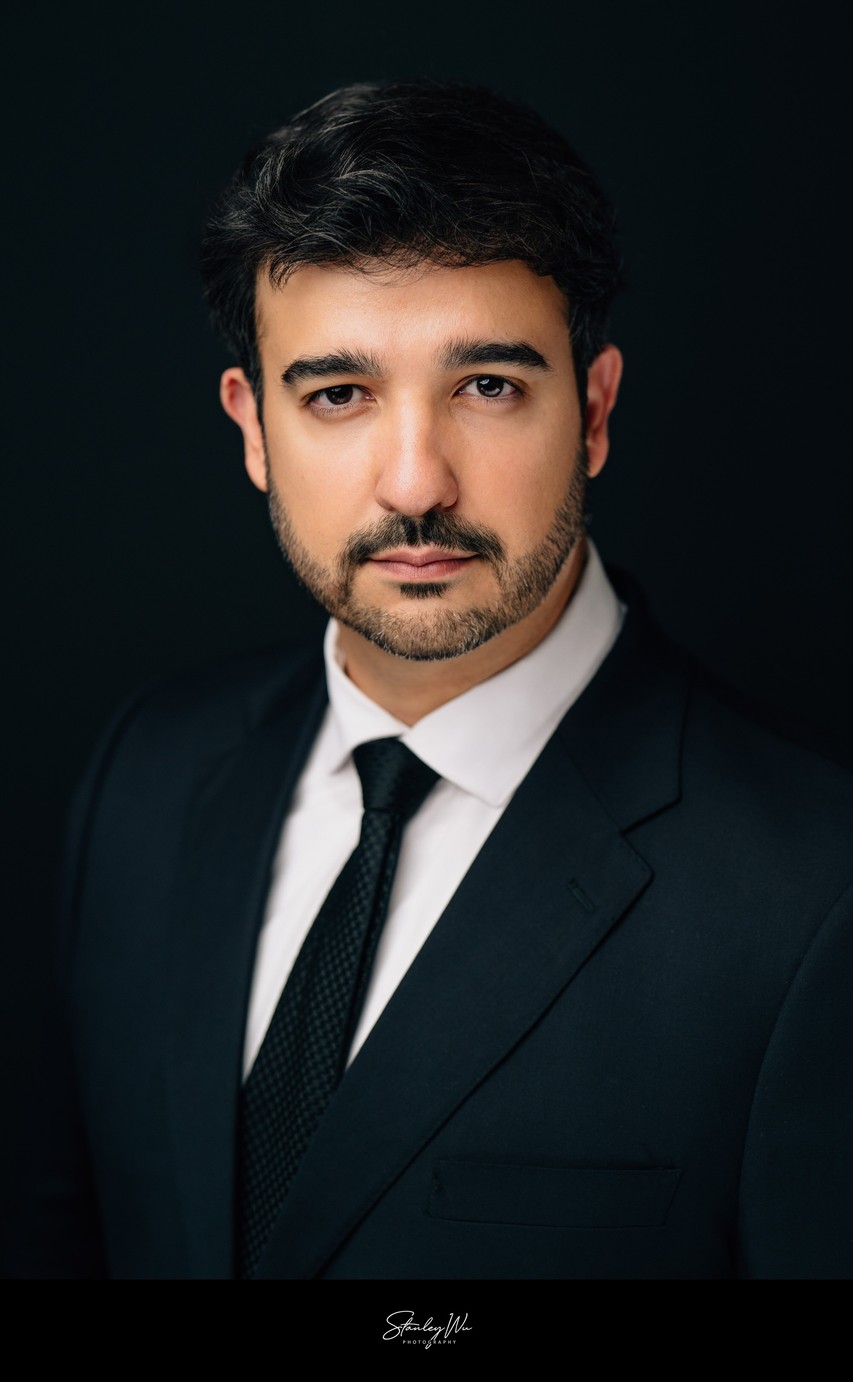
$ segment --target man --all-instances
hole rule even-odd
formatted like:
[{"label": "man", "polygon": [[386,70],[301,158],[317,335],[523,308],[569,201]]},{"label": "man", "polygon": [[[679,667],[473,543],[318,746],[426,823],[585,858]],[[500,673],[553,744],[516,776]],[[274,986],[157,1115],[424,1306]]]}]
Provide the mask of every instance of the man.
[{"label": "man", "polygon": [[322,650],[268,652],[147,692],[125,710],[106,736],[78,798],[68,853],[60,990],[46,1052],[17,1269],[21,1275],[223,1278],[680,1278],[843,1277],[852,1271],[850,1016],[853,792],[849,775],[762,728],[726,702],[652,628],[631,582],[607,575],[585,532],[585,486],[604,466],[622,364],[606,324],[619,273],[610,211],[594,179],[565,142],[530,112],[476,88],[422,81],[346,88],[299,115],[248,159],[208,226],[203,257],[208,300],[239,361],[222,375],[221,403],[241,429],[249,478],[265,493],[284,556],[331,617]]}]

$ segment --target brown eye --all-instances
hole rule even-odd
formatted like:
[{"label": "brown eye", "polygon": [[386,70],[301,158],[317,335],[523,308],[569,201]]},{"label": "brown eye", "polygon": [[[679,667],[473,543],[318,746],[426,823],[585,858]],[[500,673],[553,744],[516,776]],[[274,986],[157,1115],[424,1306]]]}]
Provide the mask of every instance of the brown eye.
[{"label": "brown eye", "polygon": [[346,385],[335,386],[322,391],[329,403],[340,406],[345,405],[352,401],[354,389],[354,386]]},{"label": "brown eye", "polygon": [[502,379],[494,376],[484,376],[476,381],[476,386],[479,392],[484,396],[492,397],[499,396],[506,382]]},{"label": "brown eye", "polygon": [[328,387],[315,392],[308,396],[306,402],[309,410],[319,415],[331,416],[335,412],[342,413],[349,410],[353,405],[361,403],[367,395],[368,391],[361,386],[347,384]]},{"label": "brown eye", "polygon": [[511,399],[521,394],[522,390],[501,376],[485,375],[469,381],[460,391],[463,395],[472,396],[478,396],[484,399],[502,401]]}]

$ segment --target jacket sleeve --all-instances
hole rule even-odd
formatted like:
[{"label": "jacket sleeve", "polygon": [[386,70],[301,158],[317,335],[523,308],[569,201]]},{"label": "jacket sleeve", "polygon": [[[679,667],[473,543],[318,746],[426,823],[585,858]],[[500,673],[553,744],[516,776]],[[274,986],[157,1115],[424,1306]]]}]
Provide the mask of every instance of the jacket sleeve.
[{"label": "jacket sleeve", "polygon": [[137,696],[108,726],[73,797],[68,818],[59,888],[58,922],[47,997],[38,1043],[29,1065],[29,1089],[20,1117],[17,1139],[16,1174],[5,1219],[4,1276],[20,1279],[97,1279],[109,1275],[100,1226],[96,1190],[78,1092],[73,1036],[67,1014],[66,979],[73,954],[79,898],[86,866],[87,844],[100,789],[122,733],[141,699]]},{"label": "jacket sleeve", "polygon": [[780,1011],[757,1084],[745,1146],[741,1183],[738,1276],[756,1279],[853,1279],[853,888],[852,884],[831,909],[801,962]]}]

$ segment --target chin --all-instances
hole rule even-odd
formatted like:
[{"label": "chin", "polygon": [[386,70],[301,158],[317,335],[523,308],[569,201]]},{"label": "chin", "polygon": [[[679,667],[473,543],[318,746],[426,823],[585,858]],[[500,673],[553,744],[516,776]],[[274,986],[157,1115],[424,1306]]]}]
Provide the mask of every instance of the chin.
[{"label": "chin", "polygon": [[479,608],[466,611],[441,610],[432,612],[425,618],[420,618],[416,609],[411,617],[378,609],[337,611],[336,616],[339,621],[384,652],[404,660],[422,662],[451,660],[472,652],[506,629],[513,622],[492,608]]}]

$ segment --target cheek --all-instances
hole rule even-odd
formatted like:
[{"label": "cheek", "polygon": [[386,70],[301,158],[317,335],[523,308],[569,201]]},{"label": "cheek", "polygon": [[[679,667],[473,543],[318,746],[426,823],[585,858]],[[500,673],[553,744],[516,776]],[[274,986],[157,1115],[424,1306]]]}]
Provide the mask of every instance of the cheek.
[{"label": "cheek", "polygon": [[553,522],[555,512],[565,498],[575,467],[577,440],[569,428],[564,426],[517,429],[514,434],[470,457],[466,506],[471,516],[498,531],[510,550],[521,551],[540,541]]},{"label": "cheek", "polygon": [[343,542],[363,519],[364,502],[363,483],[359,482],[359,468],[355,458],[346,456],[334,439],[303,434],[301,429],[279,425],[267,428],[267,444],[270,470],[277,490],[295,531],[302,541],[320,556],[337,556]]}]

